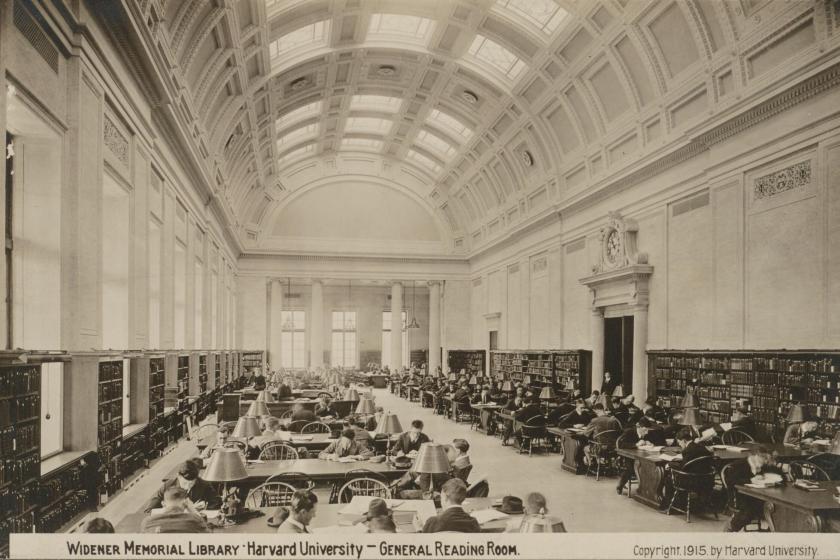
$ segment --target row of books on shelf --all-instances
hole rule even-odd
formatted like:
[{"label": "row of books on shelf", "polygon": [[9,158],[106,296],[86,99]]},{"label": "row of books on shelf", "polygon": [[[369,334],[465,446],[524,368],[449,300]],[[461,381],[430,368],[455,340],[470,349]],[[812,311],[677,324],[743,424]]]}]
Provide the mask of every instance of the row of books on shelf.
[{"label": "row of books on shelf", "polygon": [[0,398],[26,394],[39,391],[40,389],[40,369],[37,367],[30,367],[26,368],[0,368]]},{"label": "row of books on shelf", "polygon": [[689,368],[703,370],[783,372],[796,373],[840,373],[840,357],[791,358],[783,357],[764,357],[760,356],[748,357],[730,357],[717,355],[705,356],[693,355],[656,355],[654,363],[655,367],[676,368]]},{"label": "row of books on shelf", "polygon": [[[21,456],[3,458],[0,462],[0,486],[11,484],[22,484],[40,475],[40,453],[31,453]],[[30,450],[37,451],[38,447]]]}]

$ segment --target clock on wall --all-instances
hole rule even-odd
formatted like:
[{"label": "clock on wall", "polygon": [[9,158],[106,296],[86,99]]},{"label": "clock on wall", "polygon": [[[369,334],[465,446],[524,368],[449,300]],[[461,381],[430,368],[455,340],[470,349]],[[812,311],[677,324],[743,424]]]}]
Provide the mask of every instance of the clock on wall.
[{"label": "clock on wall", "polygon": [[599,262],[593,266],[593,273],[609,271],[633,265],[647,263],[647,255],[637,251],[636,242],[636,235],[638,231],[638,226],[635,220],[622,217],[619,213],[610,212],[607,224],[600,229],[600,240],[601,248]]},{"label": "clock on wall", "polygon": [[619,259],[621,250],[621,236],[618,230],[612,228],[607,234],[605,244],[605,256],[608,261],[613,264],[617,263]]}]

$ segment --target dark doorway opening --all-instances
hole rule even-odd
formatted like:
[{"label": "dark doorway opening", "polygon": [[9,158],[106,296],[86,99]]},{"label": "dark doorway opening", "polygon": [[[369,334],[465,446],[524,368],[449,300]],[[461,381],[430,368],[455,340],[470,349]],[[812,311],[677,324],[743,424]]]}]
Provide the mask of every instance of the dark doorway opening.
[{"label": "dark doorway opening", "polygon": [[633,373],[633,335],[634,327],[633,316],[624,316],[605,319],[604,348],[604,372],[610,372],[613,383],[613,393],[615,392],[614,387],[621,386],[624,396],[632,393]]}]

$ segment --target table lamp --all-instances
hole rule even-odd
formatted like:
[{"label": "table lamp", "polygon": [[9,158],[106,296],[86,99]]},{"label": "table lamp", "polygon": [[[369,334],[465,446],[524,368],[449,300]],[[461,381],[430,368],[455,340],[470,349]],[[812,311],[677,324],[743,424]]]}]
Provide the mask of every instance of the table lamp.
[{"label": "table lamp", "polygon": [[450,372],[448,379],[453,382],[457,381],[457,376],[454,372]]},{"label": "table lamp", "polygon": [[556,395],[552,387],[550,386],[544,386],[541,391],[538,398],[542,401],[551,401],[556,399]]},{"label": "table lamp", "polygon": [[527,386],[531,385],[532,380],[530,375],[525,375],[523,378],[523,384]]},{"label": "table lamp", "polygon": [[612,396],[617,397],[625,397],[623,387],[622,385],[617,385],[613,391]]},{"label": "table lamp", "polygon": [[439,443],[428,442],[422,444],[420,448],[416,459],[412,468],[412,470],[418,473],[437,474],[449,473],[450,465],[445,446]]},{"label": "table lamp", "polygon": [[603,392],[598,398],[597,402],[603,406],[604,410],[608,411],[613,410],[612,402],[610,396]]},{"label": "table lamp", "polygon": [[698,410],[696,407],[692,407],[684,409],[681,424],[688,426],[697,426],[701,425],[701,422]]},{"label": "table lamp", "polygon": [[505,380],[502,385],[501,390],[501,391],[511,393],[509,392],[513,392],[513,388],[512,384],[510,380]]},{"label": "table lamp", "polygon": [[258,436],[262,433],[260,429],[258,418],[254,416],[241,416],[238,420],[231,437],[240,439],[244,439],[246,443],[249,438]]},{"label": "table lamp", "polygon": [[267,416],[271,414],[267,406],[266,402],[257,400],[257,401],[252,402],[247,411],[246,416],[251,417],[257,418],[263,416]]},{"label": "table lamp", "polygon": [[255,400],[258,401],[270,403],[275,402],[273,394],[268,390],[261,390],[258,394]]},{"label": "table lamp", "polygon": [[373,399],[365,397],[361,399],[356,409],[356,414],[370,415],[375,413],[375,407]]},{"label": "table lamp", "polygon": [[812,416],[808,407],[800,404],[793,404],[789,410],[786,420],[789,424],[805,422],[811,420]]},{"label": "table lamp", "polygon": [[376,427],[374,434],[377,435],[383,434],[388,436],[386,447],[386,456],[389,455],[390,447],[390,435],[402,433],[403,429],[397,416],[389,412],[383,415]]},{"label": "table lamp", "polygon": [[355,388],[350,387],[346,390],[343,397],[343,400],[350,401],[359,401],[360,399],[359,395]]},{"label": "table lamp", "polygon": [[681,408],[690,408],[697,407],[699,404],[696,396],[691,392],[687,392],[681,403]]},{"label": "table lamp", "polygon": [[476,375],[474,374],[470,377],[468,385],[473,386],[473,387],[478,384],[478,379]]},{"label": "table lamp", "polygon": [[[215,451],[211,457],[205,470],[202,476],[203,480],[210,482],[223,482],[222,501],[223,509],[229,497],[227,486],[228,482],[238,481],[248,478],[248,473],[240,453],[237,449],[227,448],[223,448]],[[224,521],[224,513],[222,517]]]}]

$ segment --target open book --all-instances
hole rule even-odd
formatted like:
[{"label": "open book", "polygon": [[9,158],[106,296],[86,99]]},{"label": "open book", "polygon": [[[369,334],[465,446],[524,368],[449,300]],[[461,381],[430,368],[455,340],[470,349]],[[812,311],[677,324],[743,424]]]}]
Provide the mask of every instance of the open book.
[{"label": "open book", "polygon": [[495,520],[508,518],[510,515],[492,508],[471,511],[470,515],[477,520],[479,524],[484,524]]}]

